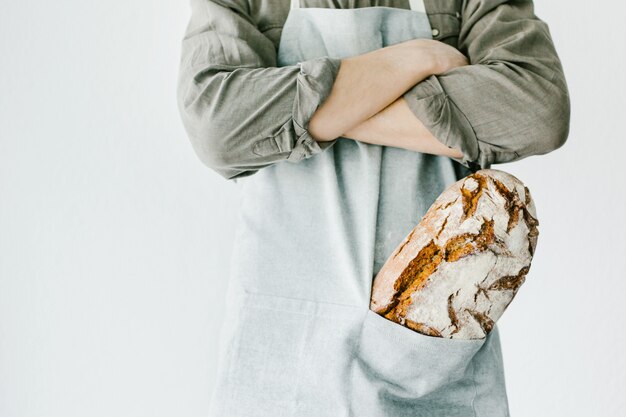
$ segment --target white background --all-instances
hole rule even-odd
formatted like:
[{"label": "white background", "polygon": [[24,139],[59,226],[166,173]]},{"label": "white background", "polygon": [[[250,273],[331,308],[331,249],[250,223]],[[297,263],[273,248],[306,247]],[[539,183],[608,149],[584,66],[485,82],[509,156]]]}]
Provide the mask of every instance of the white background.
[{"label": "white background", "polygon": [[[175,92],[181,41],[190,11],[188,2],[103,2],[68,0],[52,2],[4,1],[0,18],[0,411],[1,417],[205,416],[215,376],[217,340],[228,277],[232,239],[237,217],[238,188],[201,164],[186,137],[177,112]],[[626,332],[624,318],[626,290],[626,176],[623,162],[626,157],[626,91],[624,78],[626,27],[621,2],[555,2],[536,0],[535,13],[548,23],[564,67],[572,101],[571,133],[566,144],[555,152],[492,168],[507,170],[525,182],[535,198],[540,222],[540,238],[530,274],[500,323],[511,416],[622,416],[626,407]]]}]

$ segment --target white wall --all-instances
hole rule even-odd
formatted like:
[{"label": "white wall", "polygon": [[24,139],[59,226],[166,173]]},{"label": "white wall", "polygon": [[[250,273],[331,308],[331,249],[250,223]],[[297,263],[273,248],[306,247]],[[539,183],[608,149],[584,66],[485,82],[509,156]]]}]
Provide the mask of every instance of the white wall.
[{"label": "white wall", "polygon": [[624,416],[626,408],[626,336],[623,318],[626,308],[626,175],[623,162],[626,155],[626,82],[624,78],[626,27],[623,21],[625,9],[623,3],[611,0],[598,3],[576,1],[566,2],[536,1],[535,12],[547,21],[565,70],[572,103],[572,115],[570,137],[565,145],[551,154],[532,157],[514,163],[493,166],[515,174],[527,184],[536,200],[540,234],[536,253],[526,282],[500,322],[508,392],[512,416]]},{"label": "white wall", "polygon": [[[179,120],[174,97],[180,44],[189,13],[189,2],[90,2],[71,0],[3,2],[0,29],[0,417],[206,416],[216,365],[216,349],[238,203],[238,189],[201,164],[193,152]],[[567,3],[536,0],[536,13],[548,23],[564,65],[572,99],[571,135],[565,146],[554,153],[494,167],[507,170],[526,182],[536,201],[540,223],[540,237],[534,261],[526,282],[500,322],[508,391],[512,416],[619,416],[626,407],[622,392],[626,383],[626,339],[623,322],[626,270],[624,158],[626,91],[622,68],[626,62],[620,39],[626,39],[620,2],[614,0],[594,8],[580,1]]]}]

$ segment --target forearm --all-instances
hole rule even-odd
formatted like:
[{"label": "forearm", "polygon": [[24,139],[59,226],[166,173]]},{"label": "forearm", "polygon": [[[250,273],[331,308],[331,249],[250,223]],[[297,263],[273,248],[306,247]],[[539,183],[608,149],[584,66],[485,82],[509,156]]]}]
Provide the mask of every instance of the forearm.
[{"label": "forearm", "polygon": [[433,74],[436,62],[430,56],[419,41],[413,40],[383,48],[364,54],[343,59],[329,96],[310,119],[308,129],[312,137],[319,141],[333,140],[376,114],[388,106],[418,82]]},{"label": "forearm", "polygon": [[396,147],[424,153],[461,158],[463,153],[458,149],[450,148],[438,140],[411,111],[403,97],[400,97],[381,111],[345,132],[342,136],[367,143]]}]

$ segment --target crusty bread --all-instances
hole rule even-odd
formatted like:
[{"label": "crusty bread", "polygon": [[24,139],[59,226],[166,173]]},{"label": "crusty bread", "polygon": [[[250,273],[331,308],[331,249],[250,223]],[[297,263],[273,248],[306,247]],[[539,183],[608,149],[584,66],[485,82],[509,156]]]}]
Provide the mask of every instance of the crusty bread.
[{"label": "crusty bread", "polygon": [[511,174],[496,169],[484,169],[471,174],[448,187],[435,201],[418,225],[411,231],[390,256],[374,279],[372,290],[370,309],[386,318],[426,335],[446,338],[475,339],[484,338],[512,300],[528,274],[538,235],[536,210],[528,188]]}]

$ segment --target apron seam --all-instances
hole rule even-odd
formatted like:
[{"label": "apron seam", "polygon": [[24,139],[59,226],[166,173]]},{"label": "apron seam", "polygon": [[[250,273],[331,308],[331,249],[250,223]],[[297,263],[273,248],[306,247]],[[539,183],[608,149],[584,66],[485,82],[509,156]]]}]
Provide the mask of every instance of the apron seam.
[{"label": "apron seam", "polygon": [[[365,322],[367,317],[367,310],[362,318],[360,327],[358,333],[356,337],[356,341],[353,346],[350,352],[350,372],[352,372],[353,368],[356,364],[357,360],[356,353],[361,345],[362,334],[365,326]],[[349,397],[348,395],[349,400],[348,417],[356,417],[352,409],[353,401],[351,394],[353,391],[354,382],[354,378],[350,377],[348,378],[349,384],[348,391]]]},{"label": "apron seam", "polygon": [[476,364],[475,357],[473,357],[471,363],[472,361],[472,383],[474,387],[474,395],[471,402],[472,408],[473,414],[474,412],[474,417],[477,417],[476,409],[475,407],[475,403],[477,396],[476,372]]}]

